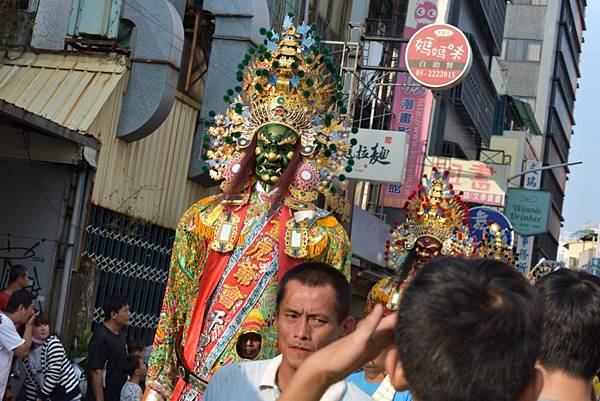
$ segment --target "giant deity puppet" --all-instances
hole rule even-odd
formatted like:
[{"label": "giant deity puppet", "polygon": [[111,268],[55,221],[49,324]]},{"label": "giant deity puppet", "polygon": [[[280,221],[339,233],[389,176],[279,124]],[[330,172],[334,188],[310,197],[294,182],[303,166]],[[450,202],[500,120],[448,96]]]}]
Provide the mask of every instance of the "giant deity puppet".
[{"label": "giant deity puppet", "polygon": [[[340,80],[327,49],[318,47],[319,36],[311,33],[315,27],[304,24],[296,26],[286,17],[281,34],[261,30],[266,39],[258,48],[252,48],[238,67],[237,79],[241,84],[228,92],[223,99],[230,104],[224,115],[208,114],[213,118],[204,139],[207,161],[212,179],[222,180],[220,194],[202,199],[185,212],[177,228],[167,288],[158,324],[148,371],[146,400],[200,400],[209,379],[220,366],[245,358],[267,359],[276,356],[275,300],[278,282],[287,270],[304,261],[319,261],[331,265],[349,277],[351,251],[347,234],[333,215],[313,205],[319,193],[342,191],[345,184],[344,172],[352,171],[353,160],[347,156],[354,141],[349,139],[350,130],[344,127],[339,116],[346,112],[342,98]],[[260,351],[239,356],[239,340],[247,333],[260,336]]]},{"label": "giant deity puppet", "polygon": [[450,172],[442,173],[434,169],[431,177],[424,176],[423,182],[415,193],[410,196],[405,206],[407,213],[406,222],[395,226],[391,231],[391,239],[387,241],[385,254],[388,266],[396,272],[392,277],[384,278],[374,285],[367,298],[366,310],[370,312],[376,303],[384,304],[388,312],[398,309],[402,292],[419,268],[432,258],[447,255],[493,259],[514,265],[514,255],[512,247],[512,234],[510,229],[502,229],[498,224],[491,221],[487,223],[480,240],[470,234],[469,209],[461,198],[461,193],[455,191],[449,182]]},{"label": "giant deity puppet", "polygon": [[449,172],[441,172],[434,168],[431,176],[424,175],[421,185],[409,198],[404,207],[407,212],[405,223],[394,223],[394,228],[390,230],[391,238],[386,241],[385,259],[389,267],[395,272],[392,276],[382,279],[373,286],[367,298],[366,310],[371,311],[376,303],[382,303],[388,312],[397,310],[402,292],[420,267],[432,258],[448,255],[469,255],[474,252],[477,245],[469,233],[468,221],[469,219],[468,208],[462,200],[461,193],[455,191],[449,181]]}]

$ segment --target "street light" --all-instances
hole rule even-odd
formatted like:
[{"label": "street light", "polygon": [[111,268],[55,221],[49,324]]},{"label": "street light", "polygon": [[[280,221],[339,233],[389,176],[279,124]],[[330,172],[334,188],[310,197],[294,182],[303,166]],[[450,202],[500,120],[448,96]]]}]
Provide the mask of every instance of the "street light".
[{"label": "street light", "polygon": [[577,161],[575,162],[565,163],[546,166],[526,171],[523,171],[516,174],[512,176],[507,179],[507,183],[509,183],[515,179],[530,173],[541,171],[550,170],[556,168],[566,167],[576,165],[583,164],[583,161]]}]

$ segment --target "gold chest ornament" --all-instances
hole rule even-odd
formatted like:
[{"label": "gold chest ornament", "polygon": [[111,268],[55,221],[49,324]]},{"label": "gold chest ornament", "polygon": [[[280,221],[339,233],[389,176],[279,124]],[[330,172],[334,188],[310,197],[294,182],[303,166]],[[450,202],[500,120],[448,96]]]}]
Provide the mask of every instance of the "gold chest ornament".
[{"label": "gold chest ornament", "polygon": [[308,248],[308,225],[309,219],[304,219],[300,221],[296,221],[293,217],[286,223],[285,246],[285,253],[294,258],[305,258],[308,253],[307,246]]},{"label": "gold chest ornament", "polygon": [[235,247],[237,243],[238,232],[238,228],[240,221],[240,217],[231,211],[227,211],[220,214],[215,223],[213,239],[210,244],[211,249],[218,252],[223,253],[231,252]]}]

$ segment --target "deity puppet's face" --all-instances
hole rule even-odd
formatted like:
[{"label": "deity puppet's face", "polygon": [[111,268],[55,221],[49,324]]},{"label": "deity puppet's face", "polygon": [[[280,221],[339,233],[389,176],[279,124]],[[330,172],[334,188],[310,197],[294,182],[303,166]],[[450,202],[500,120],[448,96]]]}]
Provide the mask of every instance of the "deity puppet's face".
[{"label": "deity puppet's face", "polygon": [[299,140],[299,135],[292,129],[276,123],[266,125],[260,128],[257,133],[256,158],[256,176],[259,181],[267,185],[274,185],[280,178],[292,159],[296,150],[296,145]]},{"label": "deity puppet's face", "polygon": [[442,246],[441,242],[435,238],[428,236],[422,236],[416,240],[414,249],[416,256],[415,260],[417,265],[421,266],[431,259],[436,257],[441,256]]}]

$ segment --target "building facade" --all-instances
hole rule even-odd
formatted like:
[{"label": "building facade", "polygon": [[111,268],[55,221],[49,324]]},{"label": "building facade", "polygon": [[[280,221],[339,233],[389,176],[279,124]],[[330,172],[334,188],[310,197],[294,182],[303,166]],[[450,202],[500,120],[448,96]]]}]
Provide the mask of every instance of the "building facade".
[{"label": "building facade", "polygon": [[468,36],[473,52],[473,60],[470,73],[461,84],[447,91],[441,91],[436,99],[428,153],[432,155],[477,160],[482,149],[489,148],[499,89],[492,80],[492,69],[494,57],[500,55],[506,7],[505,0],[479,0],[475,1],[449,1],[446,22],[459,28]]},{"label": "building facade", "polygon": [[[127,294],[133,311],[129,337],[151,340],[165,287],[174,232],[180,216],[190,205],[209,193],[205,187],[188,179],[187,173],[204,87],[204,74],[214,26],[212,17],[192,2],[159,0],[129,1],[32,0],[16,2],[10,12],[10,29],[0,31],[0,165],[12,174],[2,176],[0,183],[12,196],[2,198],[0,281],[5,279],[11,264],[22,263],[30,269],[41,310],[49,316],[55,331],[63,335],[69,331],[76,318],[91,319],[96,324],[102,321],[102,306],[108,295]],[[97,295],[89,312],[82,315],[75,304],[68,303],[72,273],[79,269],[82,257],[93,260],[99,271],[95,276]]]},{"label": "building facade", "polygon": [[[571,138],[575,122],[573,113],[580,74],[579,63],[585,27],[585,0],[513,0],[507,9],[501,59],[507,74],[507,94],[529,103],[535,112],[536,119],[544,134],[542,150],[542,159],[544,166],[566,163],[568,159]],[[542,172],[541,189],[552,193],[552,203],[548,233],[536,237],[534,249],[534,260],[541,258],[556,259],[562,220],[562,210],[568,172],[568,168],[558,168]]]}]

